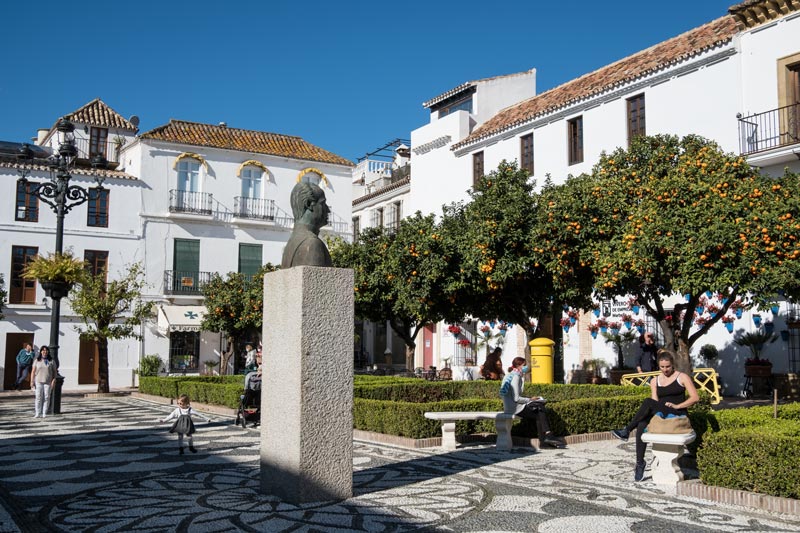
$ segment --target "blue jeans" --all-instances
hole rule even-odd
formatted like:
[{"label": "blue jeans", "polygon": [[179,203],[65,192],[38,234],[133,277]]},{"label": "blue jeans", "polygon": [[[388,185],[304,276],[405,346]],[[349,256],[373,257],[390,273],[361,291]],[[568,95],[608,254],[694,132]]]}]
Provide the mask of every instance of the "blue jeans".
[{"label": "blue jeans", "polygon": [[32,363],[24,364],[17,363],[17,375],[15,383],[15,388],[18,389],[21,384],[29,375],[32,368]]}]

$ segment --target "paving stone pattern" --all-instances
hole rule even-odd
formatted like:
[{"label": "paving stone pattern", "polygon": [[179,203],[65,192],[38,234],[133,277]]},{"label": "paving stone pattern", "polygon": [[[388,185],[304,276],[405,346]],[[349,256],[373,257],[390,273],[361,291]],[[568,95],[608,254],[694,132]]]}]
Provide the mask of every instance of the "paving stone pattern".
[{"label": "paving stone pattern", "polygon": [[176,436],[168,434],[168,426],[153,423],[172,409],[129,397],[87,399],[66,397],[61,416],[33,419],[32,398],[10,395],[0,398],[0,533],[57,531],[138,532],[306,531],[311,532],[355,531],[570,532],[800,531],[800,519],[677,497],[649,481],[632,483],[633,443],[606,441],[574,445],[566,449],[537,451],[521,448],[501,453],[488,446],[477,446],[446,453],[439,449],[412,450],[358,441],[354,443],[354,498],[341,502],[324,502],[294,506],[259,493],[259,432],[234,426],[229,418],[212,415],[210,425],[200,423],[194,439],[198,454],[178,455]]}]

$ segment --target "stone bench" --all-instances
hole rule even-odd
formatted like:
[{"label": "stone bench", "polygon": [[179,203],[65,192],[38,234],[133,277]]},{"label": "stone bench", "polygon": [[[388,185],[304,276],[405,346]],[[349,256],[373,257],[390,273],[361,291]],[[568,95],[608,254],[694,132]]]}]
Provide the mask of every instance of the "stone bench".
[{"label": "stone bench", "polygon": [[652,450],[655,460],[652,467],[652,481],[659,484],[675,484],[685,478],[677,461],[684,455],[684,449],[687,444],[694,442],[696,435],[693,431],[685,434],[663,434],[647,432],[642,434],[642,441],[652,445]]},{"label": "stone bench", "polygon": [[427,412],[423,415],[429,419],[442,421],[442,447],[448,450],[455,450],[457,446],[455,433],[456,421],[463,420],[494,420],[497,435],[496,448],[502,450],[510,450],[512,447],[511,428],[513,423],[514,415],[501,412]]}]

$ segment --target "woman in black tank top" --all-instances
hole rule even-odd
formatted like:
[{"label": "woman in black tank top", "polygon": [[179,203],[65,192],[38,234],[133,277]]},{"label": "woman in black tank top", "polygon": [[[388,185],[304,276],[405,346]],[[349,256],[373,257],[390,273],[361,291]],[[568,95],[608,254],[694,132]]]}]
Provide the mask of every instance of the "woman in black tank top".
[{"label": "woman in black tank top", "polygon": [[634,481],[641,481],[644,474],[645,465],[644,456],[647,444],[642,441],[641,436],[653,415],[659,412],[666,416],[672,414],[678,416],[686,416],[688,407],[699,401],[699,397],[691,377],[675,370],[674,365],[674,356],[667,350],[660,350],[658,360],[658,364],[661,374],[650,382],[651,390],[651,398],[646,399],[631,421],[625,428],[611,431],[613,435],[626,442],[631,431],[636,428],[636,463]]}]

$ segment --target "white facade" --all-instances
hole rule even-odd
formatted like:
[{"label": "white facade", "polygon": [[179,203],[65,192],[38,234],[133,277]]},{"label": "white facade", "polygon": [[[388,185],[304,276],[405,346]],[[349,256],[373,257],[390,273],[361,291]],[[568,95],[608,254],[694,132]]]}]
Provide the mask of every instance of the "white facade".
[{"label": "white facade", "polygon": [[[219,333],[199,332],[199,322],[204,311],[201,287],[214,273],[244,272],[240,259],[247,258],[249,270],[268,262],[280,266],[283,247],[294,227],[289,192],[300,179],[320,183],[331,211],[329,224],[321,230],[322,235],[337,235],[349,239],[352,203],[351,162],[292,137],[231,129],[244,144],[239,150],[205,145],[205,133],[226,134],[227,126],[184,123],[196,136],[187,138],[153,138],[152,131],[136,136],[135,127],[97,100],[72,114],[79,157],[87,163],[90,139],[95,138],[94,149],[105,142],[106,153],[116,171],[108,171],[104,187],[109,190],[108,227],[87,227],[87,203],[77,207],[65,217],[64,249],[83,259],[87,250],[108,252],[108,279],[112,279],[130,263],[141,262],[145,269],[145,298],[157,304],[153,316],[140,329],[141,338],[109,341],[109,381],[111,387],[132,386],[141,355],[158,354],[168,372],[204,373],[204,361],[218,361],[224,343]],[[50,308],[40,287],[26,293],[26,303],[8,303],[0,326],[0,350],[6,355],[0,362],[0,386],[9,387],[17,370],[14,358],[22,345],[23,335],[32,335],[36,348],[49,343]],[[54,249],[55,215],[40,201],[38,221],[15,221],[15,202],[6,202],[0,209],[0,257],[7,258],[0,265],[7,291],[12,284],[12,248],[23,247],[32,254],[48,254]],[[61,313],[60,369],[67,389],[96,389],[96,370],[89,367],[90,348],[82,346],[72,326],[79,321],[64,298]],[[19,166],[12,156],[0,157],[0,177],[7,196],[15,199]],[[104,128],[76,120],[87,107],[99,108],[106,120],[107,135],[100,137],[95,129]],[[92,171],[75,168],[72,183],[88,188],[94,187]],[[324,154],[306,159],[277,154],[286,142],[299,154]],[[41,131],[38,140],[45,147],[56,147],[57,139],[52,131]],[[28,179],[41,182],[50,176],[45,167],[33,166]],[[195,342],[190,359],[174,358],[183,346]],[[182,252],[182,263],[174,255],[179,247]]]}]

